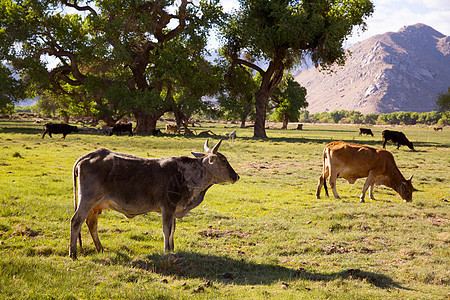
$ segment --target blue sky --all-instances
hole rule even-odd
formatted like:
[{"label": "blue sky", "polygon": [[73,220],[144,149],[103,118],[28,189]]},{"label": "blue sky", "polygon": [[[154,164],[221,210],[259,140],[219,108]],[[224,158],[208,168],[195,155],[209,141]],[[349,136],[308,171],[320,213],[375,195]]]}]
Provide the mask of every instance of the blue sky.
[{"label": "blue sky", "polygon": [[[401,28],[408,25],[413,25],[417,23],[423,23],[430,26],[445,35],[450,35],[450,0],[377,0],[373,1],[375,8],[373,15],[367,20],[368,30],[359,34],[356,31],[348,40],[348,44],[353,44],[368,38],[377,34],[381,34],[389,31],[396,32]],[[238,0],[221,0],[224,9],[228,11],[239,8]]]}]

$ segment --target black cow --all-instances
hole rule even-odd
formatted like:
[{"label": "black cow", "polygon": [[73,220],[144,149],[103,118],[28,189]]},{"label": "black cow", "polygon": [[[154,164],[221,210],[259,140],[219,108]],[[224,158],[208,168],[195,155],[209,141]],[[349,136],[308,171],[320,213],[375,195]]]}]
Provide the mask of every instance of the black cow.
[{"label": "black cow", "polygon": [[393,144],[397,143],[398,144],[397,149],[399,149],[400,145],[405,145],[409,147],[410,149],[414,150],[413,144],[407,139],[404,133],[397,131],[385,130],[382,132],[383,144],[383,148],[385,148],[386,142],[395,143]]},{"label": "black cow", "polygon": [[118,135],[122,132],[129,132],[129,136],[133,136],[132,129],[132,123],[117,122],[113,127],[110,133],[110,136],[112,136],[115,132],[117,136]]},{"label": "black cow", "polygon": [[374,136],[373,131],[372,133],[371,129],[363,128],[359,128],[359,135],[361,136],[363,134],[369,135],[369,134],[373,136]]},{"label": "black cow", "polygon": [[77,126],[73,126],[66,124],[60,123],[62,124],[48,123],[44,125],[44,129],[43,131],[42,138],[44,138],[45,134],[48,134],[52,139],[52,134],[63,134],[62,138],[64,138],[65,140],[66,135],[73,132],[78,132],[78,130]]},{"label": "black cow", "polygon": [[160,129],[153,129],[151,133],[151,135],[156,136],[163,134],[162,133]]}]

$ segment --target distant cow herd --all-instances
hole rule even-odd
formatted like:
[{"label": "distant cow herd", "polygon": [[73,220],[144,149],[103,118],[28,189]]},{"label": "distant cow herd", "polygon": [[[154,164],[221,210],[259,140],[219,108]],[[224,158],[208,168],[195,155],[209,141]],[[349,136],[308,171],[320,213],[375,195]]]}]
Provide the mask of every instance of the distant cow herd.
[{"label": "distant cow herd", "polygon": [[[77,259],[77,238],[81,247],[81,223],[86,222],[97,251],[101,252],[103,248],[98,237],[97,226],[99,216],[103,210],[110,209],[120,212],[129,218],[149,212],[161,212],[165,251],[172,251],[174,247],[175,220],[183,218],[191,210],[201,204],[207,191],[212,185],[226,182],[233,183],[239,180],[239,176],[227,161],[226,157],[218,152],[222,139],[211,149],[207,139],[204,147],[205,153],[192,152],[193,157],[181,156],[156,159],[138,157],[101,148],[80,157],[74,164],[73,173],[75,212],[71,220],[70,243],[70,258]],[[366,178],[360,197],[360,202],[364,202],[367,189],[371,200],[375,199],[373,193],[374,185],[384,185],[396,191],[405,202],[411,202],[413,193],[412,178],[406,179],[399,170],[391,153],[385,149],[388,142],[397,145],[397,150],[402,144],[415,151],[413,144],[402,132],[385,129],[382,133],[382,149],[359,144],[336,141],[329,143],[324,149],[322,155],[323,166],[316,190],[316,198],[320,199],[322,187],[328,197],[327,178],[335,199],[339,199],[336,187],[336,179],[340,177],[352,184],[359,178]],[[65,124],[48,123],[44,125],[42,136],[62,133],[62,138],[73,132],[79,132],[78,127]],[[108,132],[110,136],[128,132],[129,136],[133,136],[132,123],[119,122]],[[174,124],[167,124],[165,133],[180,133],[179,127]],[[371,129],[359,127],[359,135],[374,135]],[[211,130],[200,132],[199,136],[207,136],[215,134]],[[233,140],[236,136],[236,131],[226,135]],[[153,135],[162,134],[161,130],[155,129]],[[438,127],[435,131],[443,129]]]}]

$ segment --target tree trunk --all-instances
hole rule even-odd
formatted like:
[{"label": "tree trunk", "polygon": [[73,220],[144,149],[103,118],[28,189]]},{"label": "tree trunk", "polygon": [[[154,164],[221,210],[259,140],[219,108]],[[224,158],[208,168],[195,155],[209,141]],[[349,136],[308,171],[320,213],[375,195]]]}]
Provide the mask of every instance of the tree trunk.
[{"label": "tree trunk", "polygon": [[241,123],[240,128],[245,128],[246,117],[242,117],[244,118],[241,118]]},{"label": "tree trunk", "polygon": [[146,133],[147,133],[151,134],[156,127],[157,120],[158,120],[161,115],[147,112],[139,111],[135,111],[134,114],[137,123],[135,128],[135,132]]},{"label": "tree trunk", "polygon": [[268,93],[265,93],[260,90],[255,95],[255,104],[256,112],[254,130],[254,137],[264,138],[268,138],[267,137],[265,130],[266,108],[266,104],[268,100]]},{"label": "tree trunk", "polygon": [[287,124],[288,126],[289,119],[287,115],[288,114],[283,114],[283,124],[281,129],[287,129]]}]

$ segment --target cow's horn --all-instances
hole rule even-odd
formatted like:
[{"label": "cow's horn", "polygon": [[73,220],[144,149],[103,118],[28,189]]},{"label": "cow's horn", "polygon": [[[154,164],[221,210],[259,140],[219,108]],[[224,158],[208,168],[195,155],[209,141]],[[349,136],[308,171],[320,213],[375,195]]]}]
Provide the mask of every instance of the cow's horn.
[{"label": "cow's horn", "polygon": [[208,145],[209,139],[210,138],[208,138],[205,143],[204,146],[205,153],[206,151],[207,153],[210,152],[210,149]]},{"label": "cow's horn", "polygon": [[216,154],[220,145],[222,141],[222,139],[220,139],[220,140],[213,148],[211,152],[214,154]]},{"label": "cow's horn", "polygon": [[408,180],[409,181],[411,181],[413,177],[413,176],[412,174]]}]

